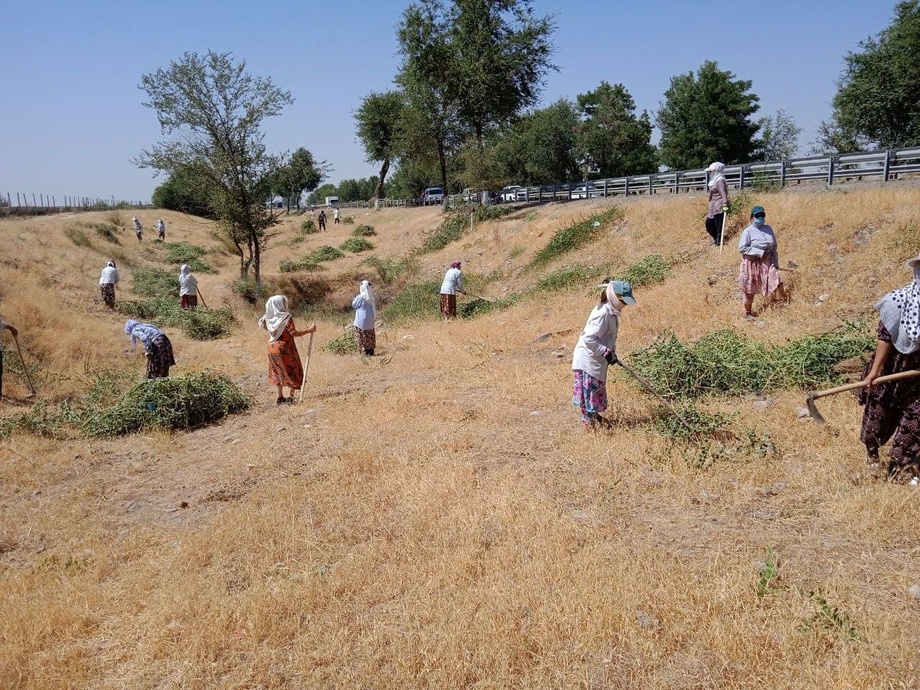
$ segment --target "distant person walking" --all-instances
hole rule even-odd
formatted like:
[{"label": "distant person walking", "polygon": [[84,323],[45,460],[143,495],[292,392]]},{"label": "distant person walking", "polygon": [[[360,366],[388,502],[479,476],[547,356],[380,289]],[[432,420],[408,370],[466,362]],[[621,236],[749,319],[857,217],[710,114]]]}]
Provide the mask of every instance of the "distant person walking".
[{"label": "distant person walking", "polygon": [[450,268],[446,271],[440,290],[440,310],[445,320],[455,319],[457,314],[456,305],[456,295],[458,292],[465,295],[466,293],[463,287],[463,281],[461,267],[461,261],[455,261],[450,264]]},{"label": "distant person walking", "polygon": [[783,299],[785,294],[779,269],[777,241],[773,228],[765,223],[765,209],[757,204],[751,211],[751,224],[743,231],[738,244],[739,251],[742,255],[739,276],[739,286],[743,294],[745,318],[749,320],[755,318],[752,309],[754,296],[758,294],[769,296],[776,292],[779,299]]},{"label": "distant person walking", "polygon": [[339,224],[340,222],[340,212],[338,208],[333,209],[333,223],[335,224]]},{"label": "distant person walking", "polygon": [[119,275],[115,261],[110,260],[102,270],[99,282],[102,300],[107,307],[114,310],[115,304],[115,287],[119,280]]},{"label": "distant person walking", "polygon": [[906,286],[888,293],[876,303],[880,318],[877,331],[877,342],[875,351],[867,366],[863,380],[869,385],[857,392],[858,402],[865,407],[859,439],[865,444],[869,464],[879,463],[879,449],[891,439],[887,472],[890,479],[908,481],[914,485],[920,484],[920,378],[909,378],[877,385],[872,382],[880,376],[920,368],[920,254],[906,263],[914,274],[913,281]]},{"label": "distant person walking", "polygon": [[606,277],[603,284],[598,286],[601,290],[599,303],[592,310],[574,348],[572,364],[574,382],[572,404],[581,410],[581,420],[587,429],[593,430],[604,421],[600,414],[608,408],[606,385],[608,366],[617,363],[616,346],[621,313],[624,306],[636,304],[630,283],[626,281],[616,281]]},{"label": "distant person walking", "polygon": [[725,166],[720,162],[713,162],[706,170],[710,173],[708,184],[708,212],[705,224],[706,230],[711,237],[714,245],[720,246],[722,242],[722,234],[726,215],[729,210],[729,202],[727,184],[723,171]]},{"label": "distant person walking", "polygon": [[157,222],[156,226],[157,230],[158,238],[165,241],[166,231],[166,223],[161,217]]},{"label": "distant person walking", "polygon": [[148,379],[168,377],[170,367],[176,365],[172,345],[169,339],[159,328],[152,324],[140,323],[134,320],[128,320],[124,326],[125,333],[131,336],[132,351],[136,351],[137,342],[141,341],[144,347],[147,364],[146,369],[146,378]]},{"label": "distant person walking", "polygon": [[182,265],[180,268],[179,280],[180,290],[180,305],[183,310],[193,310],[197,308],[198,304],[198,297],[197,278],[192,274],[189,265]]},{"label": "distant person walking", "polygon": [[375,355],[375,347],[376,337],[375,330],[376,308],[376,297],[371,283],[367,280],[363,280],[360,285],[359,294],[353,299],[352,306],[356,313],[354,321],[355,337],[359,349],[364,355],[371,356]]},{"label": "distant person walking", "polygon": [[[303,369],[294,338],[302,336],[316,331],[315,323],[303,331],[297,331],[288,307],[288,299],[283,295],[274,295],[266,301],[264,316],[259,319],[259,327],[267,330],[270,336],[268,350],[268,361],[269,365],[268,382],[277,386],[277,404],[288,403],[292,405],[294,392],[302,387],[303,379]],[[286,398],[282,390],[287,385],[291,394]]]},{"label": "distant person walking", "polygon": [[[4,330],[9,330],[12,335],[16,338],[18,337],[18,330],[11,325],[4,322],[0,316],[0,334]],[[3,364],[3,348],[0,346],[0,397],[2,397]]]},{"label": "distant person walking", "polygon": [[136,217],[132,217],[132,223],[134,231],[139,242],[142,241],[142,233],[143,227],[141,221]]},{"label": "distant person walking", "polygon": [[326,216],[324,210],[321,210],[318,217],[318,225],[320,231],[326,231]]}]

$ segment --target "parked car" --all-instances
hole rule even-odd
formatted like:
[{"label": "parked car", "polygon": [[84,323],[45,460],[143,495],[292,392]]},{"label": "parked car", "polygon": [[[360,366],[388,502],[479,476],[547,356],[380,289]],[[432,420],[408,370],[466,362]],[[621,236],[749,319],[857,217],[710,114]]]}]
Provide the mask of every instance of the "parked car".
[{"label": "parked car", "polygon": [[443,203],[444,193],[442,187],[428,187],[420,194],[420,200],[423,205],[430,205]]},{"label": "parked car", "polygon": [[466,203],[478,203],[481,199],[481,193],[479,189],[473,188],[467,188],[462,191],[461,196],[462,201]]},{"label": "parked car", "polygon": [[504,186],[500,195],[503,202],[512,202],[518,200],[516,195],[517,191],[522,189],[522,187],[517,185]]},{"label": "parked car", "polygon": [[570,195],[570,199],[577,199],[598,198],[603,196],[603,190],[593,185],[586,186],[582,185],[571,190]]}]

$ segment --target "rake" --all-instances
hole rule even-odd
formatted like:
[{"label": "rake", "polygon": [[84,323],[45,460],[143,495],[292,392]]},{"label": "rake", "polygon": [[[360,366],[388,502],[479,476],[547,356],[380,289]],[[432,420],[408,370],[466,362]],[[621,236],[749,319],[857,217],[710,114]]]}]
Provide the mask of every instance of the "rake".
[{"label": "rake", "polygon": [[24,359],[22,353],[18,340],[18,338],[15,334],[13,337],[23,370],[31,392],[25,396],[28,398],[34,397],[36,393]]},{"label": "rake", "polygon": [[[806,406],[812,419],[819,424],[826,424],[825,420],[815,405],[815,401],[820,398],[851,390],[862,388],[868,385],[863,381],[852,383],[821,391],[815,391],[807,393],[806,402]],[[873,380],[873,384],[882,383],[920,376],[920,370],[908,370],[901,372],[879,377]]]}]

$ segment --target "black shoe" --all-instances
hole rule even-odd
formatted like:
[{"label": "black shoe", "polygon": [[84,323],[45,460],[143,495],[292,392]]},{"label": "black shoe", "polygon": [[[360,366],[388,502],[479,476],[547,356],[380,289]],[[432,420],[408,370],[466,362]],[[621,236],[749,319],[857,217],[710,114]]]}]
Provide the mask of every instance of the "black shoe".
[{"label": "black shoe", "polygon": [[294,404],[294,398],[292,397],[287,397],[284,401],[285,403],[290,404]]},{"label": "black shoe", "polygon": [[277,404],[282,404],[286,402],[286,399],[283,397],[278,397],[276,403]]}]

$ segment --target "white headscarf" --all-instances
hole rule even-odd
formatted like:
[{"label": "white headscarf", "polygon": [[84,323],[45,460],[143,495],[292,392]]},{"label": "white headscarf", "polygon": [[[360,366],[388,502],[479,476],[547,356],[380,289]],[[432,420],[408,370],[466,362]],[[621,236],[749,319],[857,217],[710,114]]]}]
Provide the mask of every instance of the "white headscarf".
[{"label": "white headscarf", "polygon": [[914,279],[912,283],[900,289],[890,292],[877,302],[875,306],[879,311],[880,319],[891,336],[893,346],[899,353],[910,354],[920,349],[920,266],[911,266],[914,271]]},{"label": "white headscarf", "polygon": [[180,267],[180,277],[179,275],[180,280],[183,276],[185,276],[189,275],[190,271],[190,266],[185,264]]},{"label": "white headscarf", "polygon": [[376,314],[376,298],[375,293],[371,284],[368,280],[363,280],[360,285],[360,294],[371,306]]},{"label": "white headscarf", "polygon": [[714,187],[719,180],[725,180],[723,172],[725,165],[720,162],[713,162],[707,169],[708,172],[713,173],[707,185],[711,188]]},{"label": "white headscarf", "polygon": [[265,310],[265,314],[259,321],[259,327],[264,328],[269,331],[270,337],[269,343],[277,341],[284,331],[292,315],[288,312],[288,299],[283,295],[276,295],[271,297],[266,301]]}]

